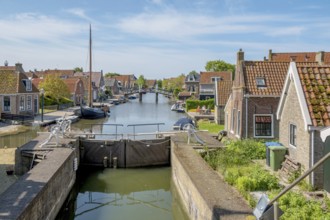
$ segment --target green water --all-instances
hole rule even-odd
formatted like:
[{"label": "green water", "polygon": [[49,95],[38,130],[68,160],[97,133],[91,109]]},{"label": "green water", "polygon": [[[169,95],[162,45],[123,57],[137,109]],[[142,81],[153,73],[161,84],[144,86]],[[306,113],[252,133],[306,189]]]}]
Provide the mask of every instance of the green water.
[{"label": "green water", "polygon": [[62,219],[89,220],[127,220],[131,219],[138,220],[151,220],[155,219],[160,220],[187,220],[189,219],[183,210],[179,201],[172,195],[175,191],[171,182],[171,167],[164,167],[160,168],[119,169],[107,169],[90,172],[78,182],[80,186],[74,202],[74,207],[68,217],[62,217]]}]

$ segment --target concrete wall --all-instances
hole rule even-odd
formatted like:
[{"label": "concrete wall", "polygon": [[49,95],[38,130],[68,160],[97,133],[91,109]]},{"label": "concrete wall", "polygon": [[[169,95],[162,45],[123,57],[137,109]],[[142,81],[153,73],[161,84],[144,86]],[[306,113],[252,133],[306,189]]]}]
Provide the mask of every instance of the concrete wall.
[{"label": "concrete wall", "polygon": [[47,159],[42,161],[31,170],[26,173],[22,176],[0,196],[0,219],[11,219],[36,220],[55,219],[57,214],[70,191],[76,179],[76,173],[73,168],[74,160],[75,158],[79,158],[78,151],[70,148],[55,148],[47,155]]},{"label": "concrete wall", "polygon": [[172,176],[173,182],[176,187],[185,208],[191,220],[213,220],[217,219],[226,220],[233,220],[246,219],[247,215],[252,215],[252,211],[243,198],[238,193],[238,192],[228,185],[220,178],[219,174],[210,168],[206,163],[191,146],[187,145],[185,137],[178,135],[172,138],[172,149],[171,154]]}]

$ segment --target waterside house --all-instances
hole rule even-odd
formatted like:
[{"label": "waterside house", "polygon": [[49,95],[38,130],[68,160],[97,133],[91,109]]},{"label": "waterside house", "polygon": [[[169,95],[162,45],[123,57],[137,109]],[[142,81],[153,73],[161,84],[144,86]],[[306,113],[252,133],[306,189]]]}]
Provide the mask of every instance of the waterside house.
[{"label": "waterside house", "polygon": [[31,79],[26,76],[25,72],[20,63],[16,63],[16,66],[10,66],[6,65],[0,67],[0,113],[6,113],[20,115],[34,115],[38,114],[39,110],[39,90],[32,84]]},{"label": "waterside house", "polygon": [[[327,145],[321,137],[321,132],[330,128],[330,65],[314,65],[291,62],[287,73],[277,112],[277,118],[279,121],[279,141],[288,148],[289,156],[295,161],[302,165],[303,171],[307,171],[310,168],[322,157],[330,151],[330,141]],[[309,176],[309,183],[313,186],[319,188],[324,188],[330,193],[330,161],[323,166],[321,166]]]},{"label": "waterside house", "polygon": [[218,81],[224,80],[227,81],[231,81],[232,79],[232,72],[230,71],[223,71],[221,72],[200,72],[199,92],[199,99],[202,100],[210,99],[215,97],[215,82]]},{"label": "waterside house", "polygon": [[[255,61],[244,61],[244,53],[241,49],[237,54],[237,60],[235,78],[233,83],[232,92],[225,108],[225,128],[228,132],[228,135],[233,138],[252,138],[273,139],[279,137],[279,126],[275,116],[283,87],[289,66],[289,62]],[[317,63],[315,62],[305,62],[308,63]]]}]

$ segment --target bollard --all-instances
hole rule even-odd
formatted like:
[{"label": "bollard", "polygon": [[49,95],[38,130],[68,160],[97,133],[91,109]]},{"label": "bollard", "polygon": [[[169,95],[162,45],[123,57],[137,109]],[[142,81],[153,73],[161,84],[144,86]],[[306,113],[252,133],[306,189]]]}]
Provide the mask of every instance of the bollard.
[{"label": "bollard", "polygon": [[104,168],[108,167],[108,157],[104,157],[103,160],[103,164]]},{"label": "bollard", "polygon": [[118,160],[117,162],[117,157],[113,157],[113,168],[116,169],[117,168],[117,164]]}]

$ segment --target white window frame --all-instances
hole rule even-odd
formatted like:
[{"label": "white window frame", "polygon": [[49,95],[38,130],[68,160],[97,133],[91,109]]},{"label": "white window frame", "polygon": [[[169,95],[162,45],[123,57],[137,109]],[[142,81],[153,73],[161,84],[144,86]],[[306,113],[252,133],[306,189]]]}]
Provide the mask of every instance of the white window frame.
[{"label": "white window frame", "polygon": [[240,129],[241,125],[240,127],[241,119],[241,112],[239,109],[237,112],[236,128],[236,136],[239,137],[240,137]]},{"label": "white window frame", "polygon": [[211,82],[221,81],[222,78],[220,77],[211,77]]},{"label": "white window frame", "polygon": [[266,82],[264,77],[256,77],[256,82],[257,88],[266,88],[267,86],[266,87]]},{"label": "white window frame", "polygon": [[[297,146],[297,128],[296,124],[292,123],[290,123],[289,126],[289,146],[296,148]],[[293,145],[291,141],[291,137],[292,131],[291,133],[291,128],[295,128],[295,136],[294,134],[295,138],[294,136],[295,143]]]},{"label": "white window frame", "polygon": [[[253,114],[253,128],[254,138],[274,138],[274,119],[273,114]],[[255,133],[256,125],[255,127],[256,123],[256,121],[255,120],[256,116],[270,116],[271,118],[271,135],[269,136],[256,136],[256,131]]]},{"label": "white window frame", "polygon": [[31,80],[25,80],[26,87],[26,91],[32,91],[32,84]]},{"label": "white window frame", "polygon": [[[3,96],[3,111],[6,112],[11,112],[11,97],[9,96]],[[7,108],[9,109],[5,108],[5,98],[9,98],[9,108]]]},{"label": "white window frame", "polygon": [[28,110],[32,110],[32,95],[28,95],[27,97],[26,104],[26,109]]},{"label": "white window frame", "polygon": [[234,128],[235,118],[235,114],[236,110],[237,109],[233,108],[231,114],[231,120],[230,129],[231,133],[234,133]]},{"label": "white window frame", "polygon": [[20,111],[24,111],[25,109],[25,96],[23,95],[24,96],[19,96],[19,109]]}]

